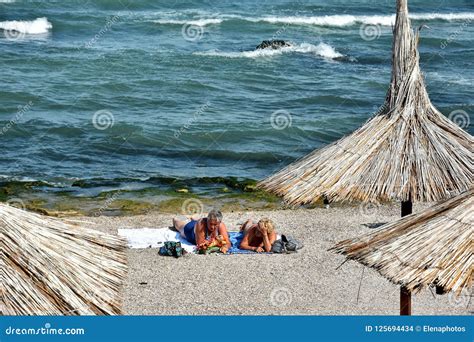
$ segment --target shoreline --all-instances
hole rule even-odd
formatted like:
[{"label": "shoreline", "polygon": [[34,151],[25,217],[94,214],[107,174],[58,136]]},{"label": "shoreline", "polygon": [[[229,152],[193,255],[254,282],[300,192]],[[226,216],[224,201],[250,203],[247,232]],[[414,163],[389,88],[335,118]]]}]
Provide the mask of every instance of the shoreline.
[{"label": "shoreline", "polygon": [[[256,188],[257,180],[247,178],[229,177],[200,177],[183,179],[179,178],[159,177],[152,177],[145,179],[122,178],[114,179],[90,179],[58,184],[32,180],[5,180],[0,182],[0,201],[6,202],[17,207],[50,216],[117,216],[138,215],[156,211],[167,213],[181,212],[191,214],[196,211],[195,209],[217,207],[225,211],[272,209],[281,209],[285,206],[281,199],[274,195]],[[185,206],[188,201],[194,201],[193,211],[188,211]]]},{"label": "shoreline", "polygon": [[[352,261],[342,264],[345,257],[326,251],[337,242],[375,230],[378,224],[395,220],[400,216],[400,205],[385,205],[368,210],[362,206],[241,212],[224,212],[224,221],[231,231],[237,230],[237,225],[249,217],[255,218],[268,217],[275,222],[277,232],[290,235],[302,241],[306,246],[296,254],[282,255],[189,255],[178,259],[159,256],[157,249],[127,249],[129,270],[123,291],[124,301],[124,315],[215,315],[272,315],[276,314],[297,315],[398,315],[399,305],[399,287],[391,283],[376,272]],[[117,228],[161,228],[169,226],[173,215],[164,213],[151,212],[145,215],[114,217],[84,217],[84,226],[117,235]],[[427,288],[414,295],[414,315],[450,314],[465,315],[473,311],[472,304],[467,308],[467,302],[453,300],[449,295],[437,296]],[[428,208],[429,204],[415,203],[414,213]]]}]

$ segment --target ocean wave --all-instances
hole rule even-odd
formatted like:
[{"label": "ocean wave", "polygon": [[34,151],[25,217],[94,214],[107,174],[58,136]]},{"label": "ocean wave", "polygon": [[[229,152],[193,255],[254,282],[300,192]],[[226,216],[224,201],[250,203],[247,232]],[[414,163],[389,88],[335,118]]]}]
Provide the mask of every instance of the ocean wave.
[{"label": "ocean wave", "polygon": [[158,24],[165,25],[193,25],[203,27],[203,26],[221,24],[224,20],[225,19],[211,18],[202,18],[204,19],[190,20],[183,20],[167,19],[153,20],[153,22]]},{"label": "ocean wave", "polygon": [[415,14],[409,14],[409,17],[415,20],[441,20],[450,21],[469,20],[473,20],[474,18],[474,12],[466,12],[462,13],[431,13],[419,14],[413,13]]},{"label": "ocean wave", "polygon": [[235,52],[228,52],[213,50],[202,52],[195,52],[194,55],[211,56],[215,56],[231,58],[249,58],[270,57],[287,53],[310,53],[322,57],[330,59],[335,59],[344,57],[344,55],[336,51],[331,45],[324,43],[320,43],[316,45],[305,43],[300,44],[288,47],[283,47],[279,49],[261,49],[249,51]]},{"label": "ocean wave", "polygon": [[[354,15],[327,15],[325,16],[313,16],[309,17],[301,16],[287,16],[281,17],[275,16],[271,16],[252,19],[248,19],[249,21],[260,22],[266,22],[274,24],[310,25],[319,26],[324,26],[341,27],[359,24],[390,26],[395,23],[395,15],[364,15],[360,16]],[[464,20],[470,20],[474,19],[474,13],[470,12],[464,13],[428,13],[410,14],[409,17],[414,20],[426,20],[424,21],[435,20],[453,21]]]},{"label": "ocean wave", "polygon": [[[238,20],[250,22],[265,22],[273,24],[302,25],[338,27],[350,26],[360,24],[388,26],[392,26],[395,22],[395,15],[334,15],[312,16],[281,16],[247,17],[239,15],[227,14],[213,14],[211,18],[206,15],[200,18],[195,18],[186,20],[169,18],[163,19],[153,20],[153,22],[164,25],[194,25],[198,26],[217,25],[230,20]],[[474,20],[474,12],[466,12],[462,13],[413,13],[409,15],[411,19],[428,21],[433,20],[453,21],[470,20]]]},{"label": "ocean wave", "polygon": [[27,34],[43,34],[48,32],[52,28],[52,24],[44,17],[29,21],[16,21],[18,20],[10,21],[6,21],[0,22],[0,29],[8,31],[15,31]]}]

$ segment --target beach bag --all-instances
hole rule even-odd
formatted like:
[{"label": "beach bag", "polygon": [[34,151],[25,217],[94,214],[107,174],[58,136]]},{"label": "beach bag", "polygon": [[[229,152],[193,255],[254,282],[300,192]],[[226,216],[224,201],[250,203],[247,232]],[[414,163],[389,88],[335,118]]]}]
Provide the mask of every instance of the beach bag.
[{"label": "beach bag", "polygon": [[172,256],[176,258],[183,256],[184,252],[184,251],[181,245],[181,242],[170,241],[166,241],[165,243],[164,241],[164,246],[160,247],[159,251],[159,255],[166,256]]},{"label": "beach bag", "polygon": [[303,244],[297,240],[290,236],[283,235],[282,234],[281,239],[276,240],[272,246],[271,252],[274,253],[288,253],[295,252],[303,247]]}]

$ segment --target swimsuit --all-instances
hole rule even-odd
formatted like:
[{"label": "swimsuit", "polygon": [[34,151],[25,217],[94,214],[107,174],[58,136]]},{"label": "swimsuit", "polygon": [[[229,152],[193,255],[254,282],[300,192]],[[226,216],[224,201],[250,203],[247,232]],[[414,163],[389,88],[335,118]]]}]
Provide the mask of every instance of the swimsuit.
[{"label": "swimsuit", "polygon": [[196,244],[195,233],[195,224],[199,221],[193,220],[189,221],[184,227],[183,231],[186,239],[187,241],[193,244]]},{"label": "swimsuit", "polygon": [[[195,227],[195,226],[198,221],[196,220],[192,220],[186,224],[183,229],[184,234],[187,241],[195,245],[196,244]],[[206,240],[208,240],[211,236],[207,230],[207,220],[206,222]]]}]

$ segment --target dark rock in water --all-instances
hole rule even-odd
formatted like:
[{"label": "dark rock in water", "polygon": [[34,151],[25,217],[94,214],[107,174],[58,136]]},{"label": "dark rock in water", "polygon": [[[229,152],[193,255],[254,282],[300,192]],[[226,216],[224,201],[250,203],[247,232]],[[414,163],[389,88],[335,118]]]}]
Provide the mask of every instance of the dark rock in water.
[{"label": "dark rock in water", "polygon": [[290,43],[283,40],[265,40],[255,48],[257,49],[255,50],[261,49],[265,49],[269,48],[274,49],[278,49],[284,47],[288,47],[292,46]]}]

